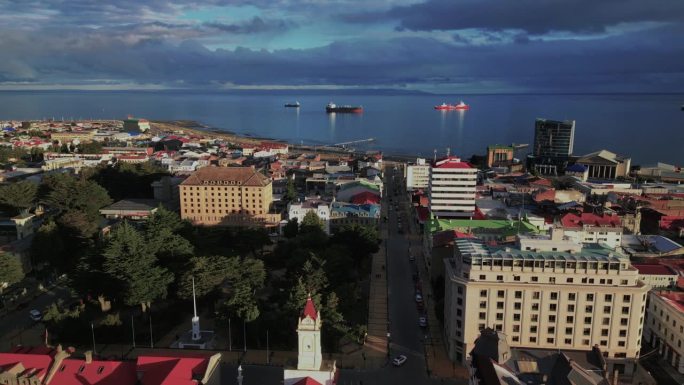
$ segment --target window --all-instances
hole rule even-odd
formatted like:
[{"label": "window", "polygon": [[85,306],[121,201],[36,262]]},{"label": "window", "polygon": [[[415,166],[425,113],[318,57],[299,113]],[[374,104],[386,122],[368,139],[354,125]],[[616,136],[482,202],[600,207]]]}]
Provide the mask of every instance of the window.
[{"label": "window", "polygon": [[532,310],[534,311],[538,311],[539,309],[539,303],[533,303],[532,306]]},{"label": "window", "polygon": [[604,299],[607,302],[611,302],[612,300],[612,295],[610,294],[605,294]]},{"label": "window", "polygon": [[519,342],[519,336],[513,336],[512,339],[513,342]]},{"label": "window", "polygon": [[522,291],[515,291],[515,298],[518,299],[522,298]]},{"label": "window", "polygon": [[540,317],[536,314],[532,314],[534,315],[531,315],[531,322],[538,322],[538,317]]},{"label": "window", "polygon": [[496,313],[496,320],[499,321],[503,320],[503,313]]},{"label": "window", "polygon": [[502,290],[499,290],[497,293],[497,297],[500,298],[504,298],[505,294],[506,293]]},{"label": "window", "polygon": [[554,315],[549,315],[549,322],[551,323],[555,323],[556,321],[556,316]]},{"label": "window", "polygon": [[530,325],[529,331],[530,329],[530,333],[537,333],[537,326],[535,325],[531,326]]},{"label": "window", "polygon": [[513,332],[520,332],[520,325],[519,325],[515,324],[517,325],[513,325]]},{"label": "window", "polygon": [[591,305],[587,305],[585,308],[585,312],[590,313],[594,312],[593,311],[593,306]]},{"label": "window", "polygon": [[538,278],[537,276],[533,276],[532,278],[531,276],[531,281],[534,282],[538,282]]},{"label": "window", "polygon": [[573,283],[574,279],[572,278],[567,278],[566,281],[566,283]]},{"label": "window", "polygon": [[550,277],[549,279],[549,283],[555,283],[556,278],[554,277]]},{"label": "window", "polygon": [[497,309],[503,309],[504,307],[504,303],[502,302],[497,302]]},{"label": "window", "polygon": [[569,323],[573,323],[574,321],[574,316],[567,316],[566,318],[566,322]]},{"label": "window", "polygon": [[486,275],[480,275],[479,278],[481,280],[486,280]]},{"label": "window", "polygon": [[547,343],[552,344],[554,343],[554,338],[547,338]]},{"label": "window", "polygon": [[630,302],[631,300],[631,295],[623,295],[623,302]]},{"label": "window", "polygon": [[551,304],[549,304],[549,310],[552,311],[556,311],[557,309],[557,304],[553,303]]},{"label": "window", "polygon": [[625,315],[629,314],[629,307],[622,307],[622,314]]},{"label": "window", "polygon": [[592,318],[590,317],[585,317],[584,319],[584,323],[587,324],[589,324],[589,326],[592,322]]},{"label": "window", "polygon": [[514,305],[514,309],[517,310],[521,310],[521,303],[519,302],[515,302]]},{"label": "window", "polygon": [[513,318],[514,321],[520,321],[521,317],[522,316],[518,313],[514,313]]},{"label": "window", "polygon": [[537,342],[537,338],[535,337],[530,337],[529,339],[530,343],[535,343]]},{"label": "window", "polygon": [[601,329],[601,336],[608,336],[609,331],[607,330],[609,329]]},{"label": "window", "polygon": [[503,281],[503,275],[497,275],[496,278],[497,281]]},{"label": "window", "polygon": [[586,296],[586,300],[589,301],[593,301],[594,299],[594,294],[587,294]]},{"label": "window", "polygon": [[555,327],[552,326],[547,328],[547,333],[551,334],[555,333]]},{"label": "window", "polygon": [[564,341],[565,344],[570,345],[572,344],[572,339],[568,338],[567,337]]},{"label": "window", "polygon": [[567,311],[570,312],[574,312],[575,310],[575,305],[571,304],[567,305]]},{"label": "window", "polygon": [[515,275],[513,278],[514,281],[520,281],[520,276]]},{"label": "window", "polygon": [[486,301],[480,301],[480,306],[479,304],[480,309],[485,309],[486,307]]},{"label": "window", "polygon": [[588,345],[590,344],[590,340],[586,339],[583,339],[582,342],[583,345]]},{"label": "window", "polygon": [[583,331],[583,335],[585,336],[589,336],[591,333],[591,329],[589,328],[584,328]]},{"label": "window", "polygon": [[610,323],[610,318],[603,318],[602,321],[602,325],[609,325]]},{"label": "window", "polygon": [[481,290],[480,293],[480,297],[487,297],[487,290]]},{"label": "window", "polygon": [[576,294],[574,293],[569,293],[568,296],[568,300],[573,301],[576,299]]},{"label": "window", "polygon": [[611,312],[611,306],[604,306],[603,310],[604,312],[604,314],[610,314]]},{"label": "window", "polygon": [[627,335],[627,330],[623,329],[622,328],[619,332],[619,336],[622,337],[626,337]]},{"label": "window", "polygon": [[600,343],[601,346],[607,346],[607,341],[605,340],[601,340]]},{"label": "window", "polygon": [[556,292],[552,292],[550,295],[550,299],[553,300],[557,300],[558,298],[558,293]]},{"label": "window", "polygon": [[486,313],[482,312],[480,312],[479,315],[479,319],[481,320],[485,320],[486,318]]}]

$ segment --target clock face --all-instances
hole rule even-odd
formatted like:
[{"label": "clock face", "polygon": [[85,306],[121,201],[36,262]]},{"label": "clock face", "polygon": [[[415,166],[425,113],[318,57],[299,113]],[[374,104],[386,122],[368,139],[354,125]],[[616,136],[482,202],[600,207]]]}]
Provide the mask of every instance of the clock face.
[{"label": "clock face", "polygon": [[312,349],[312,341],[310,337],[308,337],[303,340],[304,350],[307,351],[311,351]]}]

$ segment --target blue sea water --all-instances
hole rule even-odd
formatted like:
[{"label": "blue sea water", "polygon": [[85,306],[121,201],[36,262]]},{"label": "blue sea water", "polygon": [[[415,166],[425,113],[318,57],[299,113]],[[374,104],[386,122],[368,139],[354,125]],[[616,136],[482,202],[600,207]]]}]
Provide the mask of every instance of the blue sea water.
[{"label": "blue sea water", "polygon": [[[374,142],[356,147],[367,149],[381,149],[387,153],[432,156],[435,149],[442,155],[449,146],[451,153],[465,157],[485,153],[487,144],[532,143],[535,118],[576,119],[574,154],[581,155],[601,149],[607,149],[633,158],[633,164],[649,164],[659,161],[684,165],[684,95],[661,94],[595,95],[469,95],[450,96],[422,94],[280,93],[237,93],[158,91],[153,92],[67,91],[39,92],[0,92],[0,120],[53,118],[58,119],[123,118],[129,114],[150,119],[167,120],[184,119],[195,120],[214,128],[256,136],[280,139],[307,144],[329,144],[373,138]],[[363,114],[325,114],[324,107],[330,101],[340,104],[363,105]],[[472,107],[469,111],[436,111],[432,107],[443,102],[456,103],[462,99]],[[284,108],[284,103],[297,101],[303,106],[298,109]]]}]

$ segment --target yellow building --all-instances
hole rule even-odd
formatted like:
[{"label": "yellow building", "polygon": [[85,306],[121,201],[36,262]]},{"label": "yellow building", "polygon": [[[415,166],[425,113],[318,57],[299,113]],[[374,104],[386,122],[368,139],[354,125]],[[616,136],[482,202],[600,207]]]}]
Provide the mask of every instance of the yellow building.
[{"label": "yellow building", "polygon": [[86,131],[74,131],[54,132],[50,134],[50,137],[53,142],[65,143],[69,143],[75,140],[79,140],[81,142],[90,142],[94,139],[96,131],[92,130]]},{"label": "yellow building", "polygon": [[270,179],[257,171],[252,167],[202,167],[180,184],[180,199],[181,217],[199,225],[220,225],[271,224],[279,221],[279,216],[269,213],[272,200],[272,184]]}]

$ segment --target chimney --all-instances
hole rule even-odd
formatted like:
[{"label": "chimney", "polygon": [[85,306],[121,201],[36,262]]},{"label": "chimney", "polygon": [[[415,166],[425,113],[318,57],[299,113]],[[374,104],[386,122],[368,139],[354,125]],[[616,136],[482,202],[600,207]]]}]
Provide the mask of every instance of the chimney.
[{"label": "chimney", "polygon": [[92,363],[92,351],[89,350],[84,353],[84,355],[85,363],[88,364]]}]

